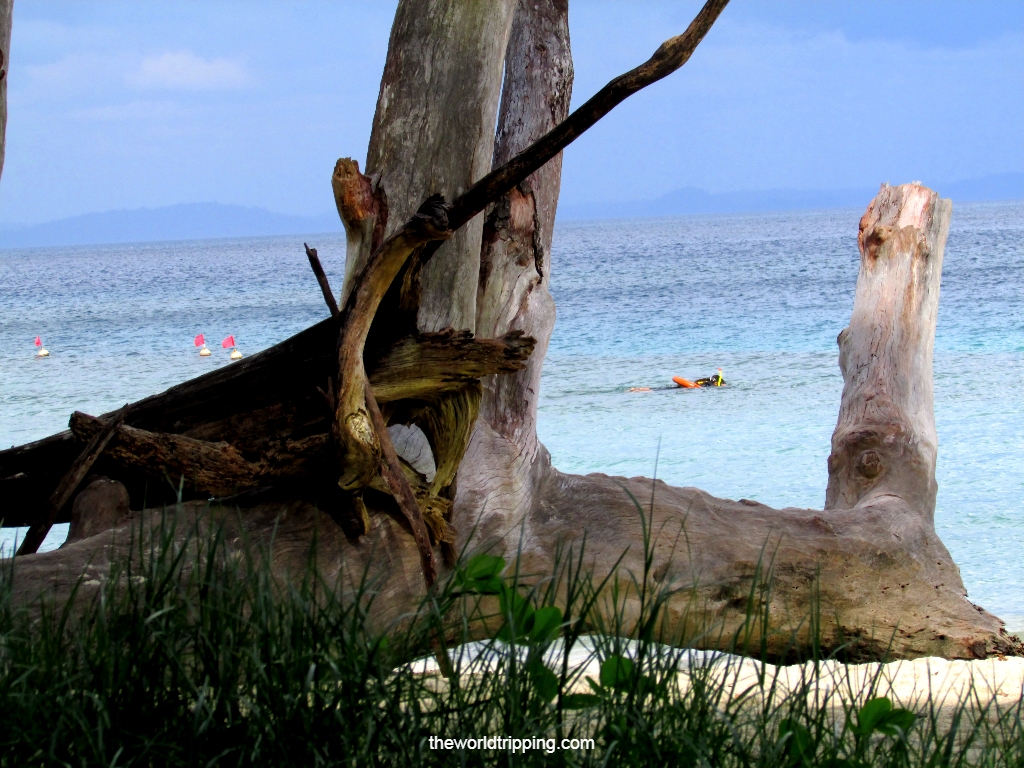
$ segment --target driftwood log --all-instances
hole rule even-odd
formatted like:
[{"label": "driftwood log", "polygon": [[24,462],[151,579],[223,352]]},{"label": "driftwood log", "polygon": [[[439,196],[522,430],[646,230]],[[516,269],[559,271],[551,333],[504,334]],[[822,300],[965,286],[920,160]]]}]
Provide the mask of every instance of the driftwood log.
[{"label": "driftwood log", "polygon": [[[303,567],[312,540],[326,578],[369,571],[380,594],[372,618],[384,628],[420,604],[435,569],[440,580],[450,576],[453,556],[482,549],[520,556],[524,574],[550,574],[560,546],[586,547],[586,563],[597,578],[643,571],[643,524],[627,491],[650,505],[655,581],[678,589],[665,617],[665,629],[698,636],[705,647],[719,647],[745,622],[752,584],[770,576],[771,591],[758,592],[772,619],[763,640],[775,657],[810,643],[808,613],[818,604],[820,645],[858,657],[939,655],[967,659],[1020,650],[997,618],[968,602],[958,570],[933,529],[936,439],[932,413],[931,354],[949,203],[918,184],[883,188],[860,224],[862,263],[853,318],[839,339],[845,386],[830,462],[825,510],[773,509],[748,500],[730,501],[640,478],[564,475],[553,468],[535,430],[540,364],[553,326],[554,306],[549,293],[551,235],[558,193],[560,149],[627,96],[684,64],[726,3],[709,1],[685,34],[666,43],[649,62],[612,82],[572,115],[566,116],[572,78],[566,3],[501,0],[486,14],[456,0],[401,0],[392,35],[366,170],[344,159],[335,168],[331,187],[349,239],[340,314],[250,359],[136,403],[100,461],[102,472],[127,483],[135,507],[164,472],[192,497],[173,512],[182,520],[218,521],[272,546],[273,565],[283,574]],[[0,454],[0,514],[9,521],[32,520],[97,423],[77,414],[70,432]],[[100,576],[128,539],[125,527],[15,561],[15,599],[25,602],[40,594],[65,595],[84,571]],[[427,551],[409,509],[413,500],[430,536]],[[155,522],[168,512],[147,502],[141,519]],[[208,495],[252,490],[211,507]],[[225,485],[203,475],[216,465]],[[626,589],[627,610],[638,603]]]},{"label": "driftwood log", "polygon": [[18,550],[17,555],[33,554],[37,551],[51,529],[61,509],[71,500],[72,496],[85,478],[123,423],[128,406],[126,405],[110,418],[107,424],[96,422],[96,427],[86,440],[85,448],[68,470],[49,498],[44,514],[40,515],[30,526]]},{"label": "driftwood log", "polygon": [[[301,461],[316,464],[315,445],[323,446],[329,427],[330,412],[319,390],[329,381],[338,322],[330,318],[263,352],[133,404],[121,431],[147,443],[153,463],[115,445],[98,461],[97,472],[122,478],[138,503],[173,501],[180,482],[187,498],[225,495],[257,486],[235,482],[236,475],[273,476],[276,467],[286,476]],[[404,400],[414,404],[422,397],[461,390],[483,376],[520,370],[529,356],[535,341],[513,331],[501,339],[476,339],[468,332],[447,331],[406,336],[367,361],[370,383],[384,408]],[[92,435],[89,418],[76,415],[71,420],[72,429],[30,444],[0,451],[0,516],[6,525],[29,525],[41,515],[53,489],[82,449],[81,439]],[[225,473],[212,483],[192,471],[189,453],[204,449],[207,456],[219,455],[227,466],[253,468]],[[70,509],[65,504],[55,521],[68,522]],[[175,444],[169,436],[181,437]]]}]

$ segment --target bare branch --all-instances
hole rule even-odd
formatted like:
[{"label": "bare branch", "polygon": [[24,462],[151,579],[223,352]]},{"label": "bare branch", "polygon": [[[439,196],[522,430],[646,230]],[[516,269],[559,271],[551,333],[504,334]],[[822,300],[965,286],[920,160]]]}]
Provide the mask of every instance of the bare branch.
[{"label": "bare branch", "polygon": [[316,248],[312,249],[304,242],[305,251],[317,280],[332,317],[338,317],[340,311],[317,253]]},{"label": "bare branch", "polygon": [[383,459],[380,466],[381,474],[411,527],[421,559],[422,570],[428,590],[436,580],[437,572],[427,528],[414,493],[405,476],[399,459],[391,441],[382,416],[371,389],[367,383],[364,390],[366,405],[380,444]]}]

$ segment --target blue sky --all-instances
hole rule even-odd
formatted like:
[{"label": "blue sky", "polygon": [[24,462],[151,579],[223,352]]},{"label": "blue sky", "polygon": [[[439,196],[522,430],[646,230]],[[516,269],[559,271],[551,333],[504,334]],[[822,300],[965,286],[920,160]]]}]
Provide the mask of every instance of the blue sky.
[{"label": "blue sky", "polygon": [[[89,212],[207,201],[258,206],[289,214],[317,215],[332,210],[329,175],[338,156],[364,157],[395,2],[55,2],[16,0],[10,67],[7,157],[0,189],[0,222],[32,223]],[[935,184],[1005,172],[1024,172],[1024,2],[734,0],[685,69],[632,98],[569,149],[564,166],[563,201],[576,203],[650,198],[692,185],[717,192],[775,188],[836,189],[918,179]],[[683,30],[701,3],[571,0],[571,30],[577,76],[573,103],[578,104],[612,77],[646,59],[663,39]]]}]

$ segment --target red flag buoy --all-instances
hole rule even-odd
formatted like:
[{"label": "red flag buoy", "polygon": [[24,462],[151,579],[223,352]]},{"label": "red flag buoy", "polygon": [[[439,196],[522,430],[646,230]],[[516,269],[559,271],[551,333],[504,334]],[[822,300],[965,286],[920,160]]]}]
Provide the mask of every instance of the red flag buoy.
[{"label": "red flag buoy", "polygon": [[235,340],[233,335],[229,335],[229,336],[225,338],[222,342],[222,348],[232,348],[236,346]]},{"label": "red flag buoy", "polygon": [[41,347],[42,345],[41,337],[37,335],[35,339],[34,344],[36,347]]},{"label": "red flag buoy", "polygon": [[201,347],[205,345],[205,339],[203,334],[200,334],[195,337],[194,342],[195,347]]}]

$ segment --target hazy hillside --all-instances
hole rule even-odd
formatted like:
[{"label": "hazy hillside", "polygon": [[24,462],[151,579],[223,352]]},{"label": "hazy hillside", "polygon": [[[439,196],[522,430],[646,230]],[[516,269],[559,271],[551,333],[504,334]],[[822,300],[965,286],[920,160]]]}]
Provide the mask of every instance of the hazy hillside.
[{"label": "hazy hillside", "polygon": [[[193,203],[148,209],[124,210],[87,214],[29,226],[8,226],[0,228],[0,248],[10,248],[280,235],[306,235],[343,231],[336,213],[305,217],[270,212],[264,209],[214,203]],[[711,213],[726,213],[823,209],[845,207],[863,207],[877,194],[877,188],[829,190],[773,190],[714,193],[695,187],[681,188],[654,200],[579,203],[561,202],[558,212],[560,220],[650,217]],[[933,186],[936,190],[956,203],[1008,200],[1024,200],[1024,173],[1006,173],[977,179]],[[893,183],[908,181],[894,178]]]},{"label": "hazy hillside", "polygon": [[336,214],[306,217],[274,213],[263,209],[215,203],[193,203],[148,209],[124,210],[87,214],[29,226],[10,226],[0,229],[0,248],[73,245],[108,243],[298,234],[311,234],[339,231],[343,228]]},{"label": "hazy hillside", "polygon": [[[656,199],[618,202],[560,203],[557,215],[563,220],[650,217],[711,213],[728,213],[826,209],[845,207],[864,208],[877,193],[878,187],[831,190],[761,190],[719,193],[712,193],[696,187],[687,187],[676,190]],[[956,203],[1016,200],[1024,200],[1024,173],[1007,173],[970,180],[950,183],[933,183],[926,179],[922,181]],[[903,183],[912,179],[890,179],[892,184]]]}]

